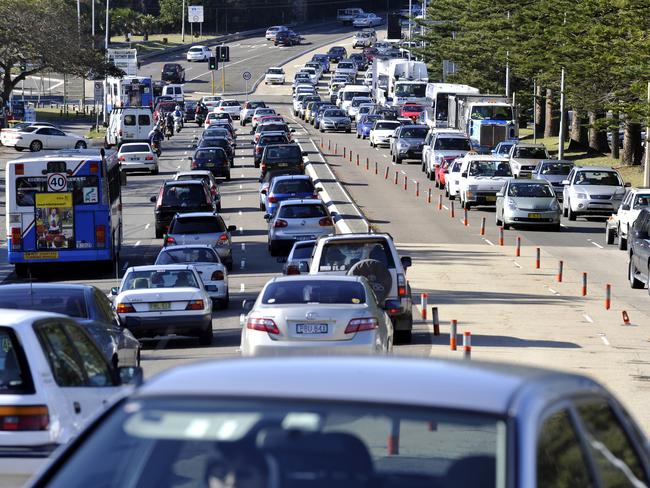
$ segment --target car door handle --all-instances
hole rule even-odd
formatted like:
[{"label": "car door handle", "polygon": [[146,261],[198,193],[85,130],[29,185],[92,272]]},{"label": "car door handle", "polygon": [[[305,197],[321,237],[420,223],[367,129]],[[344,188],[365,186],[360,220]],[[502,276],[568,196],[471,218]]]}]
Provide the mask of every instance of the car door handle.
[{"label": "car door handle", "polygon": [[78,401],[77,403],[76,401],[74,402],[73,403],[73,407],[76,414],[82,413],[81,412],[81,406]]}]

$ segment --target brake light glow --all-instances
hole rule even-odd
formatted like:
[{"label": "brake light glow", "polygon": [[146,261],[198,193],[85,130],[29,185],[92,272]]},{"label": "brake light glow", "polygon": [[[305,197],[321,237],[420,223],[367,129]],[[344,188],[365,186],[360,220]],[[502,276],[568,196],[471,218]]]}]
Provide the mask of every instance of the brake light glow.
[{"label": "brake light glow", "polygon": [[186,307],[186,310],[203,310],[204,306],[204,301],[202,300],[191,300]]},{"label": "brake light glow", "polygon": [[279,219],[277,219],[274,223],[274,227],[277,228],[284,228],[288,226],[288,224],[285,220]]},{"label": "brake light glow", "polygon": [[319,220],[319,225],[322,226],[332,226],[333,224],[333,222],[331,218],[329,217],[324,217]]},{"label": "brake light glow", "polygon": [[224,274],[222,271],[218,270],[216,271],[214,271],[211,277],[211,280],[214,281],[220,281],[224,280]]},{"label": "brake light glow", "polygon": [[130,304],[126,303],[119,303],[116,308],[116,311],[118,314],[123,313],[135,313],[136,311],[134,307]]},{"label": "brake light glow", "polygon": [[149,155],[145,157],[145,160],[150,161],[152,161],[154,159],[153,156]]},{"label": "brake light glow", "polygon": [[118,159],[118,161],[125,161],[125,157],[123,156],[119,156]]},{"label": "brake light glow", "polygon": [[345,334],[350,334],[363,331],[373,330],[378,328],[378,322],[376,318],[372,317],[365,318],[358,318],[350,320],[345,330]]},{"label": "brake light glow", "polygon": [[105,226],[103,225],[99,225],[95,226],[95,236],[96,246],[99,247],[105,247],[106,243],[106,233]]},{"label": "brake light glow", "polygon": [[270,195],[269,194],[268,198],[267,198],[269,203],[277,203],[278,201],[277,197]]},{"label": "brake light glow", "polygon": [[270,334],[279,334],[279,330],[276,324],[272,319],[264,318],[248,318],[246,326],[249,329],[266,332]]},{"label": "brake light glow", "polygon": [[167,245],[175,245],[176,243],[175,239],[173,237],[169,236],[167,238],[166,236],[165,243]]},{"label": "brake light glow", "polygon": [[47,430],[49,426],[49,412],[47,406],[43,405],[22,405],[18,406],[6,406],[0,407],[0,431],[38,431]]},{"label": "brake light glow", "polygon": [[292,264],[287,266],[286,274],[289,275],[300,275],[300,269],[298,265]]},{"label": "brake light glow", "polygon": [[22,245],[22,235],[21,228],[16,227],[12,227],[11,232],[11,240],[12,248],[14,248],[14,250]]},{"label": "brake light glow", "polygon": [[20,163],[22,164],[16,164],[15,167],[15,174],[18,175],[24,175],[24,164]]},{"label": "brake light glow", "polygon": [[403,297],[407,295],[407,290],[406,281],[404,275],[398,273],[397,277],[398,291],[398,295],[399,297]]}]

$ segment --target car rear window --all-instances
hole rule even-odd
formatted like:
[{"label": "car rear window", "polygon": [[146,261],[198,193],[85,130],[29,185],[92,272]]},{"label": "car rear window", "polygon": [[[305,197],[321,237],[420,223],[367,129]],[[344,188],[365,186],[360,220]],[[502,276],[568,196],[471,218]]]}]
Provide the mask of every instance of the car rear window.
[{"label": "car rear window", "polygon": [[348,241],[331,241],[324,244],[319,265],[319,271],[346,271],[359,261],[367,259],[373,259],[378,261],[390,268],[394,268],[395,264],[390,247],[384,239],[367,241],[366,240]]},{"label": "car rear window", "polygon": [[120,149],[120,153],[145,152],[150,152],[150,148],[148,144],[136,144],[132,145],[128,144],[129,145],[123,145]]},{"label": "car rear window", "polygon": [[133,271],[127,276],[121,289],[122,291],[139,289],[160,288],[175,288],[182,287],[201,288],[197,282],[192,271],[185,269],[166,270],[141,270]]},{"label": "car rear window", "polygon": [[289,127],[285,124],[281,124],[267,123],[269,124],[265,124],[258,126],[258,132],[270,131],[277,132],[289,132]]},{"label": "car rear window", "polygon": [[177,181],[200,180],[205,181],[206,184],[211,185],[212,183],[209,176],[207,175],[199,175],[195,176],[190,174],[185,174],[187,175],[181,175],[175,178],[176,182]]},{"label": "car rear window", "polygon": [[239,102],[235,101],[222,101],[221,104],[221,106],[226,106],[230,107],[234,106],[238,106],[240,105]]},{"label": "car rear window", "polygon": [[311,258],[312,254],[315,244],[315,242],[310,243],[298,245],[294,247],[292,255],[292,259],[306,259]]},{"label": "car rear window", "polygon": [[376,130],[384,130],[395,129],[400,126],[400,122],[377,122],[374,128]]},{"label": "car rear window", "polygon": [[322,204],[298,204],[294,205],[285,205],[280,208],[279,215],[280,218],[295,219],[321,218],[328,216],[326,209]]},{"label": "car rear window", "polygon": [[273,136],[261,137],[259,142],[257,143],[260,145],[281,144],[285,144],[288,143],[288,139],[286,136],[276,135],[278,136]]},{"label": "car rear window", "polygon": [[175,219],[170,228],[170,234],[195,234],[218,233],[225,232],[226,228],[223,220],[219,217],[205,216],[207,217],[185,217]]},{"label": "car rear window", "polygon": [[440,150],[459,150],[468,151],[471,149],[470,144],[468,139],[462,138],[443,137],[441,138],[437,138],[433,149]]},{"label": "car rear window", "polygon": [[0,395],[33,394],[35,393],[32,377],[24,351],[13,330],[6,327],[0,327]]},{"label": "car rear window", "polygon": [[168,186],[165,189],[162,202],[163,205],[174,206],[188,206],[201,205],[206,203],[206,194],[201,185],[197,184],[180,185]]},{"label": "car rear window", "polygon": [[423,139],[426,137],[428,130],[427,128],[406,128],[408,129],[403,129],[401,133],[401,137],[408,138],[416,138]]},{"label": "car rear window", "polygon": [[23,288],[15,289],[2,289],[2,293],[0,293],[0,308],[16,309],[40,311],[59,313],[73,317],[82,318],[89,318],[89,314],[87,308],[83,290],[79,289],[46,289],[39,287],[31,291]]},{"label": "car rear window", "polygon": [[289,281],[273,282],[268,285],[263,294],[262,303],[267,304],[297,304],[316,303],[339,304],[360,304],[366,302],[365,290],[362,284],[355,282],[339,280],[299,280]]},{"label": "car rear window", "polygon": [[[225,152],[221,149],[222,150],[212,149],[203,149],[196,152],[194,158],[197,160],[206,160],[218,162],[224,162],[226,158]],[[211,143],[207,141],[205,143],[206,146],[211,147],[224,145],[222,143],[223,139],[218,139]]]},{"label": "car rear window", "polygon": [[295,145],[283,145],[279,146],[267,146],[265,149],[265,153],[264,155],[267,162],[284,160],[295,161],[302,161],[302,153],[299,146]]},{"label": "car rear window", "polygon": [[273,186],[272,191],[274,193],[282,194],[289,193],[308,193],[314,191],[314,185],[310,180],[306,179],[298,179],[294,180],[280,181]]},{"label": "car rear window", "polygon": [[186,248],[176,249],[172,248],[166,249],[160,253],[155,263],[157,265],[161,265],[193,263],[220,263],[220,260],[216,252],[211,249],[202,247],[200,248]]}]

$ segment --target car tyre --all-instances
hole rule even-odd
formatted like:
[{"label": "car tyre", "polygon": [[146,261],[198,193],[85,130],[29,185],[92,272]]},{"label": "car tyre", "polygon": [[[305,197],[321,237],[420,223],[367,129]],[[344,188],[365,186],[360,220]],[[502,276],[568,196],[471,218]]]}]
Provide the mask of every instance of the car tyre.
[{"label": "car tyre", "polygon": [[87,146],[86,142],[82,141],[78,141],[75,145],[75,149],[86,149],[87,147]]},{"label": "car tyre", "polygon": [[226,181],[230,181],[231,180],[231,176],[229,171],[225,177]]},{"label": "car tyre", "polygon": [[495,212],[495,222],[496,226],[501,227],[503,223],[502,219],[499,218],[499,216],[498,212]]},{"label": "car tyre", "polygon": [[273,256],[278,256],[279,254],[279,252],[278,245],[272,241],[270,241],[269,244],[269,251],[272,257]]},{"label": "car tyre", "polygon": [[151,170],[150,174],[153,175],[158,175],[159,173],[159,167],[155,167],[155,168]]},{"label": "car tyre", "polygon": [[351,133],[351,128],[347,128],[345,132],[347,133]]},{"label": "car tyre", "polygon": [[233,261],[231,257],[229,260],[224,263],[228,271],[232,271],[233,269]]},{"label": "car tyre", "polygon": [[396,164],[402,164],[403,159],[396,156],[394,158]]},{"label": "car tyre", "polygon": [[37,140],[35,140],[30,144],[29,148],[31,152],[38,152],[42,150],[43,149],[43,145],[41,141]]},{"label": "car tyre", "polygon": [[263,211],[265,210],[265,206],[264,203],[260,202],[259,207],[260,210]]},{"label": "car tyre", "polygon": [[360,135],[358,132],[356,135],[357,139],[361,138],[360,137]]},{"label": "car tyre", "polygon": [[631,253],[630,255],[628,267],[628,276],[631,288],[636,289],[641,289],[644,287],[644,283],[635,277],[637,270],[633,263],[633,256]]},{"label": "car tyre", "polygon": [[619,226],[618,233],[618,249],[621,250],[627,250],[627,238],[622,237],[621,230]]},{"label": "car tyre", "polygon": [[211,325],[210,326],[210,327],[202,331],[200,335],[198,336],[200,345],[204,346],[208,346],[212,344],[213,337],[213,333]]},{"label": "car tyre", "polygon": [[568,219],[571,221],[576,221],[577,215],[572,209],[569,202],[568,207]]},{"label": "car tyre", "polygon": [[563,207],[563,217],[568,218],[568,211],[567,207]]}]

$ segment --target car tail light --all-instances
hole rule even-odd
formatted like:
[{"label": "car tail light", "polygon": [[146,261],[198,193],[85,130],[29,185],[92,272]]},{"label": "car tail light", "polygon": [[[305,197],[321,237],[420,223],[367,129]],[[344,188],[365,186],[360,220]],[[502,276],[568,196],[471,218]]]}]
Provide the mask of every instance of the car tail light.
[{"label": "car tail light", "polygon": [[119,156],[118,159],[118,161],[125,161],[125,157],[123,156]]},{"label": "car tail light", "polygon": [[49,425],[49,412],[46,405],[21,405],[19,406],[6,406],[0,407],[0,431],[38,431],[47,430]]},{"label": "car tail light", "polygon": [[192,300],[187,305],[185,310],[203,310],[204,306],[204,301],[202,300]]},{"label": "car tail light", "polygon": [[221,246],[229,244],[228,243],[228,236],[225,234],[223,234],[219,236],[219,237],[216,244]]},{"label": "car tail light", "polygon": [[263,147],[261,146],[257,146],[256,149],[256,153],[262,153],[263,151]]},{"label": "car tail light", "polygon": [[173,237],[169,236],[165,238],[165,245],[175,245],[176,243],[175,239]]},{"label": "car tail light", "polygon": [[130,304],[126,303],[119,303],[116,308],[116,312],[119,314],[120,313],[135,313],[136,311],[134,307]]},{"label": "car tail light", "polygon": [[150,161],[154,159],[153,156],[149,156],[151,155],[147,156],[146,155],[145,160],[146,160]]},{"label": "car tail light", "polygon": [[277,219],[274,223],[274,227],[277,228],[283,228],[288,226],[288,224],[285,220],[279,219]]},{"label": "car tail light", "polygon": [[404,275],[400,274],[397,275],[398,292],[398,296],[401,297],[405,297],[407,294],[407,290],[406,281]]},{"label": "car tail light", "polygon": [[24,164],[20,163],[22,164],[16,164],[15,167],[15,174],[18,175],[24,175]]},{"label": "car tail light", "polygon": [[224,274],[222,271],[218,270],[216,271],[214,271],[211,277],[211,280],[214,281],[223,281],[224,279]]},{"label": "car tail light", "polygon": [[288,275],[301,275],[299,266],[295,264],[292,264],[287,266],[286,273]]},{"label": "car tail light", "polygon": [[324,217],[319,220],[319,225],[322,226],[332,226],[333,224],[333,222],[331,218],[329,217]]},{"label": "car tail light", "polygon": [[261,331],[266,332],[270,334],[279,334],[279,330],[276,324],[272,319],[264,318],[248,318],[246,326],[249,329]]},{"label": "car tail light", "polygon": [[16,227],[12,227],[11,232],[11,238],[12,250],[19,250],[22,246],[22,233],[21,228]]},{"label": "car tail light", "polygon": [[350,334],[363,331],[373,330],[378,328],[378,322],[376,318],[372,317],[366,318],[359,318],[350,320],[345,330],[345,334]]},{"label": "car tail light", "polygon": [[262,163],[261,166],[261,170],[262,172],[266,172],[267,168],[267,167],[266,163]]},{"label": "car tail light", "polygon": [[90,163],[89,169],[90,171],[90,173],[99,173],[99,164],[95,162],[96,163]]},{"label": "car tail light", "polygon": [[95,235],[96,247],[105,247],[106,235],[105,226],[103,225],[99,225],[95,226]]},{"label": "car tail light", "polygon": [[278,201],[277,197],[273,196],[269,195],[271,196],[268,196],[268,202],[271,203],[277,203]]}]

